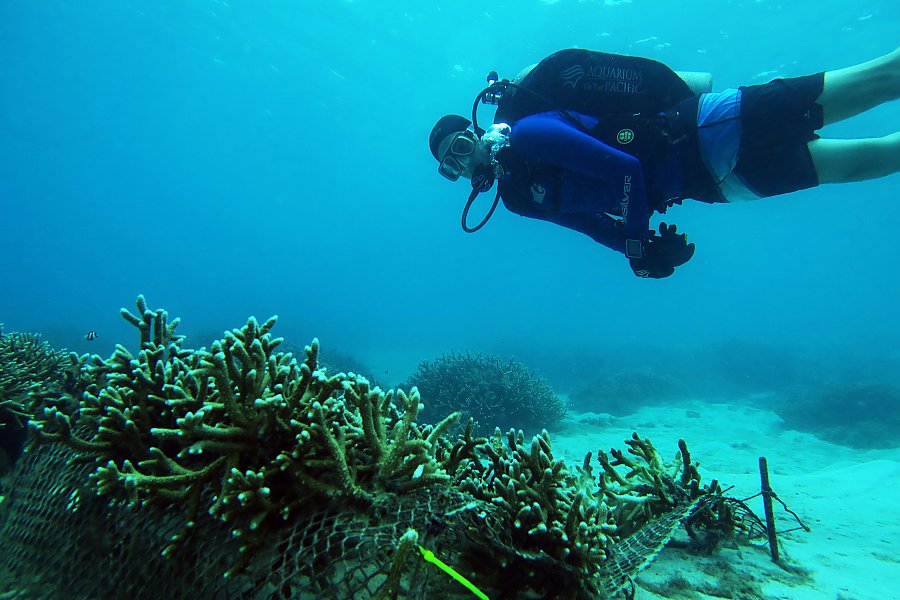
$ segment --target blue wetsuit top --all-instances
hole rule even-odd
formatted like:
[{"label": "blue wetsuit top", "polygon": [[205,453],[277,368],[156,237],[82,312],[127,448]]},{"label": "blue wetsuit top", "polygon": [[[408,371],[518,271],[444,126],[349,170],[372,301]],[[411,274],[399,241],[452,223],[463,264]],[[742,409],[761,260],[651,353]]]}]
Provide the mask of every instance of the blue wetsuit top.
[{"label": "blue wetsuit top", "polygon": [[[562,177],[548,177],[546,181],[531,181],[532,202],[503,198],[505,206],[518,214],[553,222],[586,234],[596,241],[610,248],[625,253],[625,239],[647,240],[649,233],[649,208],[646,175],[639,159],[609,146],[581,130],[559,113],[554,111],[524,117],[511,126],[510,148],[524,159],[558,167],[562,172]],[[671,190],[673,198],[681,186],[680,174],[675,157],[656,166],[659,172],[650,174],[663,194]],[[593,117],[571,112],[588,131],[599,122]]]}]

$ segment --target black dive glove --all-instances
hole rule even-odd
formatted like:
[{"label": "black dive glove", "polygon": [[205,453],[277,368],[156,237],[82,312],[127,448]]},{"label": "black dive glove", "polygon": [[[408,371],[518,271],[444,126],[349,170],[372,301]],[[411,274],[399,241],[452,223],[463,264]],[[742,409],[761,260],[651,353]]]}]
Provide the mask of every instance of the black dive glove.
[{"label": "black dive glove", "polygon": [[[626,245],[626,254],[629,258],[631,266],[636,276],[644,278],[664,278],[673,274],[676,267],[683,265],[692,257],[695,251],[695,244],[687,242],[687,234],[677,234],[675,225],[669,226],[662,222],[659,227],[659,235],[653,234],[647,241],[627,240]],[[638,252],[638,243],[641,249]]]}]

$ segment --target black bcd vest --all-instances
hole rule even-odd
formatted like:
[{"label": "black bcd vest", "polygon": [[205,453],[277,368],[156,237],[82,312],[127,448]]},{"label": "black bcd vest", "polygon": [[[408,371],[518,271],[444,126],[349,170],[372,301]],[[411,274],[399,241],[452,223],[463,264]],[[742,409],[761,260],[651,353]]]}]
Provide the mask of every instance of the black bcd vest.
[{"label": "black bcd vest", "polygon": [[[522,117],[557,108],[578,112],[599,118],[612,115],[655,115],[665,111],[693,94],[685,82],[666,65],[650,59],[579,49],[565,49],[548,56],[535,66],[518,84],[532,93],[511,89],[504,95],[498,107],[495,121],[513,123]],[[554,106],[547,106],[548,99]]]},{"label": "black bcd vest", "polygon": [[[518,84],[525,90],[509,88],[499,102],[494,121],[512,124],[526,116],[553,110],[571,111],[592,116],[599,120],[599,125],[586,132],[610,146],[636,157],[645,165],[651,163],[674,144],[681,163],[685,184],[682,197],[690,197],[707,202],[722,202],[722,197],[702,161],[696,130],[697,107],[698,99],[683,80],[665,64],[650,59],[579,49],[565,49],[548,56],[535,66]],[[654,193],[652,183],[648,188],[651,209],[664,209],[666,199]]]}]

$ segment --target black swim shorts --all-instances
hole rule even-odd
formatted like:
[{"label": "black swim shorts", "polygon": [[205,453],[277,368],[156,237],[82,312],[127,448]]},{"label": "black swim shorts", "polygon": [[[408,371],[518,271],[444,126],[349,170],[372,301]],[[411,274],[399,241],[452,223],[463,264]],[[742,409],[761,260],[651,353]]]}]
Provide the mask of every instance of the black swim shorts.
[{"label": "black swim shorts", "polygon": [[766,84],[742,87],[741,114],[742,138],[735,171],[752,191],[761,196],[772,196],[817,186],[818,180],[807,143],[820,137],[814,132],[823,126],[823,109],[816,101],[823,91],[824,72],[802,77],[774,80]]}]

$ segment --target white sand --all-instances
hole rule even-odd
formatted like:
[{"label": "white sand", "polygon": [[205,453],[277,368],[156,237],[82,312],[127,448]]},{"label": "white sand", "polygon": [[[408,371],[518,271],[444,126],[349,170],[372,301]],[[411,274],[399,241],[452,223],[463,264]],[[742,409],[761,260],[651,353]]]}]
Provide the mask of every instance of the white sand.
[{"label": "white sand", "polygon": [[[586,452],[613,447],[625,449],[624,442],[635,431],[650,439],[663,456],[674,460],[679,437],[686,440],[693,459],[699,461],[702,480],[718,479],[723,487],[735,486],[727,495],[743,499],[760,491],[758,457],[767,457],[773,491],[812,528],[811,533],[797,531],[780,536],[781,553],[787,564],[806,570],[806,576],[789,572],[770,562],[767,545],[724,549],[711,557],[699,557],[682,550],[666,549],[638,579],[637,600],[655,598],[745,598],[883,600],[900,598],[900,449],[863,451],[830,444],[808,434],[783,429],[776,414],[735,404],[688,402],[672,406],[647,408],[604,425],[587,425],[570,418],[551,435],[555,455],[580,465]],[[797,523],[776,503],[776,515],[780,529],[793,528]],[[747,502],[760,517],[764,517],[761,498]],[[730,596],[721,590],[747,588]],[[684,589],[679,590],[678,578],[684,579]]]}]

